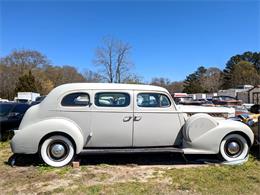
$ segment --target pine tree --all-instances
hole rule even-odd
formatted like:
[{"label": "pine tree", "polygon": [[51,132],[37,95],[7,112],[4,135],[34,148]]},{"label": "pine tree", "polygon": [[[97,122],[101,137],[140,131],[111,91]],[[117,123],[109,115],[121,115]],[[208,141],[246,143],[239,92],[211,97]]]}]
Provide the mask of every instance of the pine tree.
[{"label": "pine tree", "polygon": [[[226,66],[223,72],[223,83],[222,87],[226,89],[235,87],[240,84],[239,83],[234,81],[233,79],[235,66],[241,62],[250,62],[246,64],[253,64],[257,74],[260,76],[260,52],[253,52],[247,51],[249,52],[244,52],[243,54],[239,54],[231,57],[226,64]],[[246,76],[251,77],[250,73]],[[254,84],[252,83],[242,83],[245,84]]]},{"label": "pine tree", "polygon": [[19,77],[18,81],[16,85],[15,91],[18,92],[38,92],[39,86],[37,86],[37,82],[35,81],[35,77],[33,76],[31,71],[30,70],[28,74],[25,74]]},{"label": "pine tree", "polygon": [[184,89],[183,91],[187,93],[200,93],[204,92],[204,89],[202,85],[201,84],[201,79],[204,74],[205,74],[206,70],[203,66],[201,66],[193,73],[187,76],[184,82]]}]

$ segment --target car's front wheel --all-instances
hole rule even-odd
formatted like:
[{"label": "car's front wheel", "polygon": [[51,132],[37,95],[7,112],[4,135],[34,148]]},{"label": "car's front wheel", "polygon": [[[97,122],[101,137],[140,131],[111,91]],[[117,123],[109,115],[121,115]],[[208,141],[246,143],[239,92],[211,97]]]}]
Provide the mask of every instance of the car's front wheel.
[{"label": "car's front wheel", "polygon": [[229,162],[232,161],[242,160],[246,158],[249,152],[249,148],[247,140],[242,136],[238,134],[229,134],[231,135],[227,135],[222,141],[220,145],[220,154],[223,159],[224,160]]},{"label": "car's front wheel", "polygon": [[59,135],[55,135],[48,138],[44,140],[40,148],[40,155],[43,161],[47,164],[54,167],[62,167],[70,163],[73,159],[75,154],[75,150],[73,144],[70,139],[64,136]]}]

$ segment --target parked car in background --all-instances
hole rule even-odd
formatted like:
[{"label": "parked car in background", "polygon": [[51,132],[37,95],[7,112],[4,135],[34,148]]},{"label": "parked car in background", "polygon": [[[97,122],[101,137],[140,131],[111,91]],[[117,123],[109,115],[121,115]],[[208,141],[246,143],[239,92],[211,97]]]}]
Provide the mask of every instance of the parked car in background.
[{"label": "parked car in background", "polygon": [[27,99],[15,99],[15,102],[20,103],[28,103],[26,104],[32,103]]},{"label": "parked car in background", "polygon": [[146,85],[116,84],[91,83],[75,83],[62,85],[52,90],[40,104],[32,106],[26,113],[22,121],[11,142],[11,147],[14,154],[30,154],[39,153],[44,162],[50,166],[59,167],[64,166],[71,162],[76,154],[83,152],[88,153],[149,152],[177,152],[185,154],[219,154],[224,161],[237,161],[244,160],[248,156],[249,150],[254,141],[254,136],[252,130],[246,125],[240,122],[229,120],[219,120],[207,114],[195,114],[189,117],[186,113],[178,109],[175,104],[168,91],[161,87]]},{"label": "parked car in background", "polygon": [[235,117],[229,118],[233,120],[242,122],[247,125],[251,128],[254,134],[255,138],[255,143],[253,144],[260,144],[260,140],[259,133],[258,129],[259,121],[260,114],[240,114],[242,115],[238,115]]},{"label": "parked car in background", "polygon": [[4,99],[0,98],[0,103],[5,102],[9,102],[9,100],[8,99]]},{"label": "parked car in background", "polygon": [[255,104],[243,103],[243,107],[244,105],[248,111],[250,111],[252,106]]},{"label": "parked car in background", "polygon": [[260,105],[258,104],[253,105],[250,109],[250,112],[256,114],[260,114]]},{"label": "parked car in background", "polygon": [[26,111],[29,109],[30,105],[25,103],[0,103],[0,140],[4,139],[3,138],[4,133],[5,133],[10,130],[16,129],[18,128],[23,117]]},{"label": "parked car in background", "polygon": [[237,106],[242,105],[242,101],[230,96],[216,96],[212,97],[212,100],[213,104],[217,105],[226,106]]},{"label": "parked car in background", "polygon": [[36,98],[35,101],[32,102],[31,105],[35,105],[38,104],[43,101],[46,96],[40,96]]},{"label": "parked car in background", "polygon": [[235,113],[237,117],[237,115],[249,114],[249,112],[245,106],[243,105],[239,105],[235,106],[229,106],[235,109]]}]

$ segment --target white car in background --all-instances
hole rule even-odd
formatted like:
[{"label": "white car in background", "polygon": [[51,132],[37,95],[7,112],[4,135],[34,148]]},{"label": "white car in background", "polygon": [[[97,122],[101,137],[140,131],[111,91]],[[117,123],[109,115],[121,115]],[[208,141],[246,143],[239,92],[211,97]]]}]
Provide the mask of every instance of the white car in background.
[{"label": "white car in background", "polygon": [[31,107],[26,113],[22,121],[11,142],[11,147],[14,154],[30,154],[39,153],[44,162],[50,166],[59,167],[69,164],[73,159],[75,155],[82,152],[87,153],[140,152],[163,152],[167,151],[176,152],[180,152],[186,154],[219,154],[224,161],[234,161],[244,159],[248,156],[250,146],[253,144],[254,135],[248,126],[240,122],[229,120],[218,120],[207,114],[195,114],[189,117],[185,112],[177,108],[170,94],[166,89],[159,87],[147,85],[79,83],[62,85],[52,90],[40,104]]}]

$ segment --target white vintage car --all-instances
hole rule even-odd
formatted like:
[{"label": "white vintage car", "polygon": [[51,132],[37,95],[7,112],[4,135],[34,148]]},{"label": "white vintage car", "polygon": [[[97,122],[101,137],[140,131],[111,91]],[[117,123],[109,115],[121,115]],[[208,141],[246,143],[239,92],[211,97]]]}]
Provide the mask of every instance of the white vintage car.
[{"label": "white vintage car", "polygon": [[51,166],[58,167],[64,166],[70,163],[76,154],[82,153],[135,152],[161,152],[165,151],[174,152],[180,152],[184,154],[220,154],[224,161],[234,161],[244,159],[247,157],[250,147],[253,143],[254,135],[249,127],[239,122],[228,120],[218,120],[206,114],[195,114],[190,117],[185,113],[177,109],[175,104],[169,93],[166,89],[160,87],[145,85],[115,84],[77,83],[62,85],[52,90],[44,100],[38,105],[32,106],[26,113],[22,121],[11,142],[11,147],[14,154],[28,154],[39,153],[44,162]]}]

